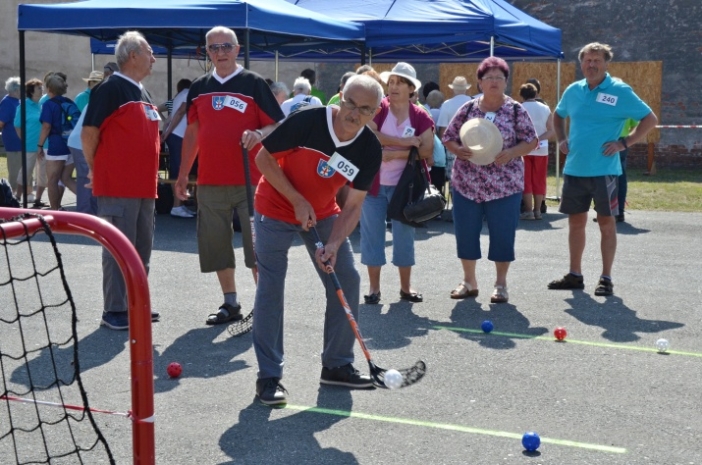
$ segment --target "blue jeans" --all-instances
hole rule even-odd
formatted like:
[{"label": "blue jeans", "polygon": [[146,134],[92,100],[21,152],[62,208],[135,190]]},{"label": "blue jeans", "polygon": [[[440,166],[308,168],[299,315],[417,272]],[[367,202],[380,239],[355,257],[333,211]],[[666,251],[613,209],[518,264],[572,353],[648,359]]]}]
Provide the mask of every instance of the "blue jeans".
[{"label": "blue jeans", "polygon": [[483,217],[486,218],[490,237],[489,245],[488,260],[496,262],[510,262],[515,260],[515,254],[514,247],[517,227],[519,222],[519,213],[522,194],[518,193],[506,197],[485,202],[478,203],[463,196],[454,189],[452,194],[454,203],[454,225],[457,247],[457,255],[459,259],[468,260],[477,260],[481,258],[480,236],[483,225]]},{"label": "blue jeans", "polygon": [[166,138],[166,143],[168,147],[169,154],[168,159],[168,179],[177,179],[180,169],[183,138],[172,133]]},{"label": "blue jeans", "polygon": [[[382,266],[386,264],[385,252],[387,208],[396,186],[381,186],[377,196],[367,195],[364,201],[360,220],[361,230],[361,263],[367,266]],[[406,267],[415,265],[414,242],[415,231],[413,227],[392,219],[392,234],[393,254],[392,263],[398,267]]]},{"label": "blue jeans", "polygon": [[92,193],[92,189],[84,187],[89,181],[88,177],[89,167],[82,150],[71,147],[69,147],[71,153],[73,157],[77,174],[76,179],[76,185],[77,211],[85,214],[97,215],[98,206],[97,205],[97,198]]},{"label": "blue jeans", "polygon": [[[301,226],[265,217],[255,212],[255,249],[258,268],[258,281],[254,306],[253,343],[259,367],[258,378],[282,378],[284,361],[283,335],[285,278],[288,266],[288,251],[296,235],[303,239],[309,255],[325,289],[326,299],[323,350],[321,360],[324,367],[333,368],[352,363],[354,359],[353,347],[355,338],[330,277],[318,267],[314,258],[316,247],[312,234],[303,230]],[[358,322],[358,310],[360,291],[360,277],[354,265],[354,259],[350,243],[347,238],[338,248],[335,271],[353,315]],[[323,243],[329,238],[336,216],[318,221],[316,228]],[[317,292],[313,288],[308,292]]]}]

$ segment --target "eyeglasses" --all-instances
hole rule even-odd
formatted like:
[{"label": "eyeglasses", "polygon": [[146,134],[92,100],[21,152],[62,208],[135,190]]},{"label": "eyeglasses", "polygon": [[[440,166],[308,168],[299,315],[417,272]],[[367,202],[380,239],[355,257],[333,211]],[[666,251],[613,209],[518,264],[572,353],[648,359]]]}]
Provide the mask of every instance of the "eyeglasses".
[{"label": "eyeglasses", "polygon": [[220,52],[221,51],[225,53],[230,53],[236,45],[229,43],[221,43],[219,44],[211,44],[207,46],[207,49],[211,52],[215,54]]},{"label": "eyeglasses", "polygon": [[485,76],[487,77],[483,77],[482,80],[500,82],[505,80],[505,77],[503,76]]},{"label": "eyeglasses", "polygon": [[367,106],[360,107],[349,101],[340,98],[340,102],[342,106],[352,112],[357,109],[361,115],[368,116],[372,115],[376,109],[371,107]]}]

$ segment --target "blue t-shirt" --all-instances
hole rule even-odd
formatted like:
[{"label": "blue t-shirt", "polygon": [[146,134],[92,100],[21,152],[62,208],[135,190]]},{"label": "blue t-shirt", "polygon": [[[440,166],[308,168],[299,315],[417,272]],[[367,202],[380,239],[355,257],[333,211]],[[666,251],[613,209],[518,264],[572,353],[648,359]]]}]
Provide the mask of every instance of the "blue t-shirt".
[{"label": "blue t-shirt", "polygon": [[570,128],[568,136],[569,151],[564,168],[564,174],[581,177],[612,175],[622,175],[620,156],[604,156],[604,143],[618,140],[628,117],[640,121],[651,112],[650,107],[638,97],[627,83],[614,81],[608,73],[602,83],[590,91],[586,79],[571,84],[566,90],[555,111],[562,118],[570,117]]},{"label": "blue t-shirt", "polygon": [[0,120],[3,124],[2,135],[2,140],[6,151],[11,152],[17,152],[22,150],[21,142],[14,128],[14,120],[16,111],[20,103],[19,99],[12,97],[9,95],[5,95],[0,103]]},{"label": "blue t-shirt", "polygon": [[[51,123],[51,130],[48,139],[48,147],[47,154],[51,156],[69,155],[70,151],[65,140],[62,135],[62,127],[63,115],[61,106],[52,99],[48,99],[43,103],[40,118],[41,123]],[[60,101],[66,100],[63,96],[53,97]]]},{"label": "blue t-shirt", "polygon": [[[38,102],[34,102],[30,97],[25,100],[27,106],[26,115],[26,137],[23,138],[27,152],[36,152],[42,124],[41,126],[40,118],[42,105]],[[21,128],[21,108],[18,106],[14,120],[14,127]]]},{"label": "blue t-shirt", "polygon": [[79,93],[75,98],[74,102],[81,112],[83,112],[89,101],[91,90],[90,88],[86,88],[83,92]]}]

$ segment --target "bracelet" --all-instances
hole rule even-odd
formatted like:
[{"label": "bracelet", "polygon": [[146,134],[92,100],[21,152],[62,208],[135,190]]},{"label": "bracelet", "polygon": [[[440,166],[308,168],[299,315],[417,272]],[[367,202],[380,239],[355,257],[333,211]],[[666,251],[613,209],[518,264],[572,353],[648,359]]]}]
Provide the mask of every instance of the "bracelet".
[{"label": "bracelet", "polygon": [[625,150],[629,149],[628,148],[628,146],[626,142],[626,138],[624,137],[620,137],[619,140],[623,145]]},{"label": "bracelet", "polygon": [[262,140],[264,138],[263,131],[259,129],[255,129],[254,131],[259,135]]},{"label": "bracelet", "polygon": [[37,147],[42,148],[43,148],[43,144],[38,144]]}]

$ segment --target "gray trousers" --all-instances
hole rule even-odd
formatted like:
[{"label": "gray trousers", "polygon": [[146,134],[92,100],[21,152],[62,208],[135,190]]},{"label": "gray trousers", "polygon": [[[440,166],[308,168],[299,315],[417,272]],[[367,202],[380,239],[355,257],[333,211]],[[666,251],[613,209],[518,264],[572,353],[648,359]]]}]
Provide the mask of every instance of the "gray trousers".
[{"label": "gray trousers", "polygon": [[[155,208],[155,199],[134,198],[97,197],[98,205],[98,216],[119,229],[129,240],[134,246],[148,274],[150,258],[152,250],[155,222],[154,212]],[[102,257],[104,308],[104,312],[127,312],[128,306],[126,287],[122,272],[113,256],[107,249],[103,248]]]},{"label": "gray trousers", "polygon": [[[330,277],[317,266],[314,260],[315,244],[311,233],[304,231],[300,226],[271,219],[255,213],[255,250],[258,268],[258,282],[254,307],[253,343],[259,366],[258,378],[282,378],[284,362],[283,336],[285,279],[288,266],[288,252],[295,235],[299,235],[303,240],[315,268],[324,286],[327,300],[325,318],[322,364],[329,369],[352,363],[354,358],[353,349],[355,338]],[[342,244],[338,251],[335,270],[353,315],[358,321],[358,309],[360,290],[360,276],[355,267],[353,255],[350,243],[347,238]],[[318,221],[316,228],[324,244],[328,238],[336,216]]]}]

